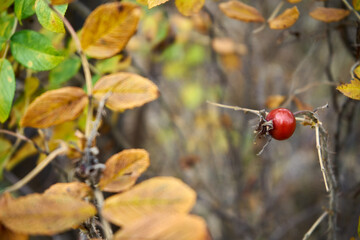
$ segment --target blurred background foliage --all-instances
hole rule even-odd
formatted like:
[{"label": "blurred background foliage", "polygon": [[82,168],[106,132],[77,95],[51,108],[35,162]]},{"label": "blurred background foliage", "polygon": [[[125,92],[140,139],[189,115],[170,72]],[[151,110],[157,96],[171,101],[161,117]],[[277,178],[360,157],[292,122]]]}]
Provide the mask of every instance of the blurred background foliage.
[{"label": "blurred background foliage", "polygon": [[[256,155],[264,144],[263,140],[254,138],[253,132],[256,119],[252,115],[220,108],[207,104],[206,100],[255,109],[270,109],[279,105],[295,111],[314,108],[329,103],[329,108],[318,114],[329,134],[329,153],[336,165],[336,173],[339,183],[338,208],[338,239],[356,239],[360,212],[359,121],[359,102],[346,98],[335,90],[336,86],[350,80],[349,70],[356,60],[356,31],[358,23],[353,15],[340,22],[326,24],[310,17],[308,12],[317,6],[323,6],[343,8],[341,1],[302,1],[296,4],[300,12],[300,18],[291,28],[283,30],[272,30],[267,27],[254,33],[262,25],[257,23],[245,23],[226,17],[217,6],[223,1],[207,0],[201,13],[187,18],[180,14],[172,1],[149,10],[143,5],[143,15],[136,34],[120,54],[107,60],[90,60],[94,83],[101,75],[121,71],[135,72],[154,81],[159,88],[161,94],[158,100],[139,108],[121,113],[108,112],[103,122],[97,142],[100,150],[99,158],[103,162],[112,155],[126,148],[144,148],[150,152],[151,166],[140,180],[160,175],[179,177],[197,191],[198,199],[194,212],[205,218],[213,239],[300,239],[326,208],[328,200],[317,157],[314,130],[307,126],[298,125],[293,137],[286,141],[273,141],[260,156]],[[79,57],[70,57],[50,72],[38,72],[35,78],[26,78],[27,74],[18,65],[16,100],[10,120],[6,124],[7,128],[14,129],[25,108],[34,97],[46,90],[68,85],[84,86]],[[41,157],[36,155],[36,149],[20,145],[7,166],[4,178],[10,182],[25,175]],[[53,165],[31,182],[29,191],[41,192],[56,181],[64,181],[71,173],[71,163],[59,158]],[[87,15],[97,6],[108,1],[79,0],[70,4],[65,16],[79,32]],[[84,116],[77,123],[69,122],[45,131],[47,139],[62,139],[75,142],[75,129],[84,127]],[[41,33],[50,38],[55,46],[68,53],[75,53],[74,44],[66,34],[52,33],[42,29]],[[243,1],[253,6],[267,18],[281,1],[277,0],[258,1]],[[34,16],[23,21],[22,28],[40,30],[41,27]],[[322,223],[312,239],[327,239],[327,224]],[[11,146],[6,140],[0,147],[10,151]],[[25,133],[30,136],[34,135],[31,129],[26,129]],[[294,6],[286,1],[284,8]],[[55,175],[51,169],[58,170]]]}]

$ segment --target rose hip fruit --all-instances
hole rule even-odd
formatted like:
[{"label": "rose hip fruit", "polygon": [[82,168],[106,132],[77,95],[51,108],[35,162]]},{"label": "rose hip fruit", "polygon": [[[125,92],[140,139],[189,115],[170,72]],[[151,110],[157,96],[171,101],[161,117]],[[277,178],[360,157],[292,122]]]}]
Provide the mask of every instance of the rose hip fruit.
[{"label": "rose hip fruit", "polygon": [[274,139],[279,140],[284,140],[290,138],[294,132],[296,128],[296,121],[294,116],[290,110],[283,108],[279,108],[271,111],[269,113],[266,117],[266,121],[271,121],[271,119],[273,123],[273,127],[269,132],[269,133]]}]

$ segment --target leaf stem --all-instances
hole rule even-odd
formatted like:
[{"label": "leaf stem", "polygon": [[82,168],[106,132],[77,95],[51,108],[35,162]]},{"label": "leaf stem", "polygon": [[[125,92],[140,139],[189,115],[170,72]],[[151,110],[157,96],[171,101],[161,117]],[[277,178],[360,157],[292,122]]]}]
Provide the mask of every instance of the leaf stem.
[{"label": "leaf stem", "polygon": [[92,97],[92,85],[91,74],[90,70],[89,63],[82,49],[80,40],[77,35],[74,29],[68,20],[58,11],[54,8],[54,6],[49,3],[47,3],[50,8],[57,14],[59,18],[61,18],[64,24],[68,30],[75,43],[77,50],[77,51],[80,56],[82,63],[85,78],[89,100],[88,110],[85,133],[86,137],[88,137],[90,133],[91,129],[92,115],[93,110]]},{"label": "leaf stem", "polygon": [[275,17],[279,12],[283,6],[284,4],[284,0],[281,0],[275,8],[274,10],[270,16],[267,20],[268,21],[262,24],[262,25],[254,30],[252,31],[254,32],[251,33],[256,34],[260,32],[265,29],[267,22],[268,22],[275,18]]},{"label": "leaf stem", "polygon": [[38,146],[36,142],[35,142],[31,139],[30,139],[25,136],[18,133],[15,133],[4,129],[0,129],[0,133],[6,134],[12,136],[13,136],[19,139],[32,143],[35,148],[36,148],[38,152],[39,150],[39,153],[43,153],[47,155],[49,154],[48,152],[42,149]]},{"label": "leaf stem", "polygon": [[[2,58],[3,61],[6,58],[8,50],[9,50],[10,45],[10,41],[8,38],[6,45]],[[15,18],[15,22],[13,27],[11,33],[10,37],[15,33],[17,26],[18,21],[17,18]]]}]

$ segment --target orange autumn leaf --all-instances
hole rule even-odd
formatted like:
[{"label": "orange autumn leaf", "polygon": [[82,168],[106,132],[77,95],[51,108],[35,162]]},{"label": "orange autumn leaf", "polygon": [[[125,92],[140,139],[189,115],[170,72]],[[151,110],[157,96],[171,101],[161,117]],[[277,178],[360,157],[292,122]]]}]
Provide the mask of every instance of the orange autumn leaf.
[{"label": "orange autumn leaf", "polygon": [[136,74],[132,73],[120,72],[122,73],[117,73],[108,75],[101,78],[95,85],[93,91],[93,95],[97,100],[101,101],[108,92],[112,92],[110,96],[106,102],[106,106],[114,111],[122,111],[126,109],[130,109],[141,106],[146,103],[155,100],[159,94],[157,86],[151,81]]},{"label": "orange autumn leaf", "polygon": [[148,3],[148,8],[150,9],[154,7],[162,4],[170,0],[149,0],[147,1]]},{"label": "orange autumn leaf", "polygon": [[287,9],[281,14],[273,19],[269,20],[269,27],[272,29],[285,29],[290,27],[298,20],[299,16],[299,12],[297,7],[295,5],[294,7]]},{"label": "orange autumn leaf", "polygon": [[44,93],[35,99],[30,105],[26,111],[19,124],[24,127],[45,128],[62,123],[68,121],[76,119],[82,112],[85,107],[88,103],[88,98],[86,94],[83,89],[76,87],[66,87],[58,89],[49,91]]},{"label": "orange autumn leaf", "polygon": [[230,1],[219,4],[219,6],[222,12],[227,16],[231,18],[246,22],[264,22],[265,20],[255,7],[250,6],[238,1],[233,0],[231,1]]},{"label": "orange autumn leaf", "polygon": [[137,179],[148,167],[150,163],[148,151],[141,149],[128,149],[114,155],[107,160],[105,164],[106,167],[103,173],[99,183],[99,188],[104,191],[113,192],[119,192],[127,189],[134,185]]},{"label": "orange autumn leaf", "polygon": [[51,4],[54,5],[61,5],[70,3],[74,1],[75,0],[51,0]]},{"label": "orange autumn leaf", "polygon": [[205,3],[205,0],[175,0],[175,4],[180,13],[184,15],[185,16],[189,16],[193,15],[197,13],[201,10]]},{"label": "orange autumn leaf", "polygon": [[170,240],[206,240],[208,236],[206,225],[205,221],[201,218],[197,216],[184,214],[179,214],[159,213],[146,216],[121,230],[116,233],[113,240],[143,239]]},{"label": "orange autumn leaf", "polygon": [[315,19],[320,21],[328,23],[332,22],[336,22],[341,20],[346,17],[351,13],[349,12],[351,11],[337,8],[331,8],[317,7],[316,9],[309,13],[310,16]]},{"label": "orange autumn leaf", "polygon": [[196,197],[195,191],[193,190],[180,180],[172,177],[156,177],[142,182],[126,192],[114,195],[105,200],[102,211],[103,216],[109,221],[120,226],[127,226],[144,217],[152,214],[161,212],[176,213],[188,213],[195,203]]},{"label": "orange autumn leaf", "polygon": [[351,83],[347,84],[343,84],[337,87],[337,91],[338,90],[346,96],[353,99],[358,100],[360,100],[360,81],[357,79],[353,79],[352,78]]},{"label": "orange autumn leaf", "polygon": [[16,232],[34,235],[52,235],[71,229],[72,227],[80,224],[90,217],[96,214],[96,208],[91,204],[81,200],[69,196],[61,195],[51,195],[31,194],[24,197],[20,197],[13,200],[1,208],[0,215],[0,221],[8,228]]},{"label": "orange autumn leaf", "polygon": [[269,109],[273,109],[277,108],[285,101],[286,97],[282,95],[272,95],[268,97],[266,101],[266,107]]},{"label": "orange autumn leaf", "polygon": [[288,2],[293,4],[301,2],[303,0],[287,0]]},{"label": "orange autumn leaf", "polygon": [[86,54],[94,58],[101,59],[113,56],[125,48],[126,44],[134,34],[136,32],[141,13],[140,9],[136,4],[125,2],[112,2],[114,3],[103,4],[98,7],[90,14],[86,20],[82,31],[81,42],[82,47]]},{"label": "orange autumn leaf", "polygon": [[53,195],[64,195],[69,196],[80,199],[91,196],[92,193],[92,189],[86,183],[78,182],[72,182],[68,183],[58,183],[54,184],[47,189],[44,193],[46,195],[50,194]]}]

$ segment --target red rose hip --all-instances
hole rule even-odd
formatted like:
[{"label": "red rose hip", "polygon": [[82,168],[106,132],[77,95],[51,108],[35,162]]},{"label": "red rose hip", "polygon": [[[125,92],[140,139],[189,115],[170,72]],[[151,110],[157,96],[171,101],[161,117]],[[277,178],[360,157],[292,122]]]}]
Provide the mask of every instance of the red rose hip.
[{"label": "red rose hip", "polygon": [[279,108],[271,111],[269,113],[266,117],[266,121],[273,121],[273,127],[269,132],[269,133],[274,139],[279,140],[284,140],[290,138],[294,132],[296,128],[296,121],[294,116],[290,110],[283,108]]}]

